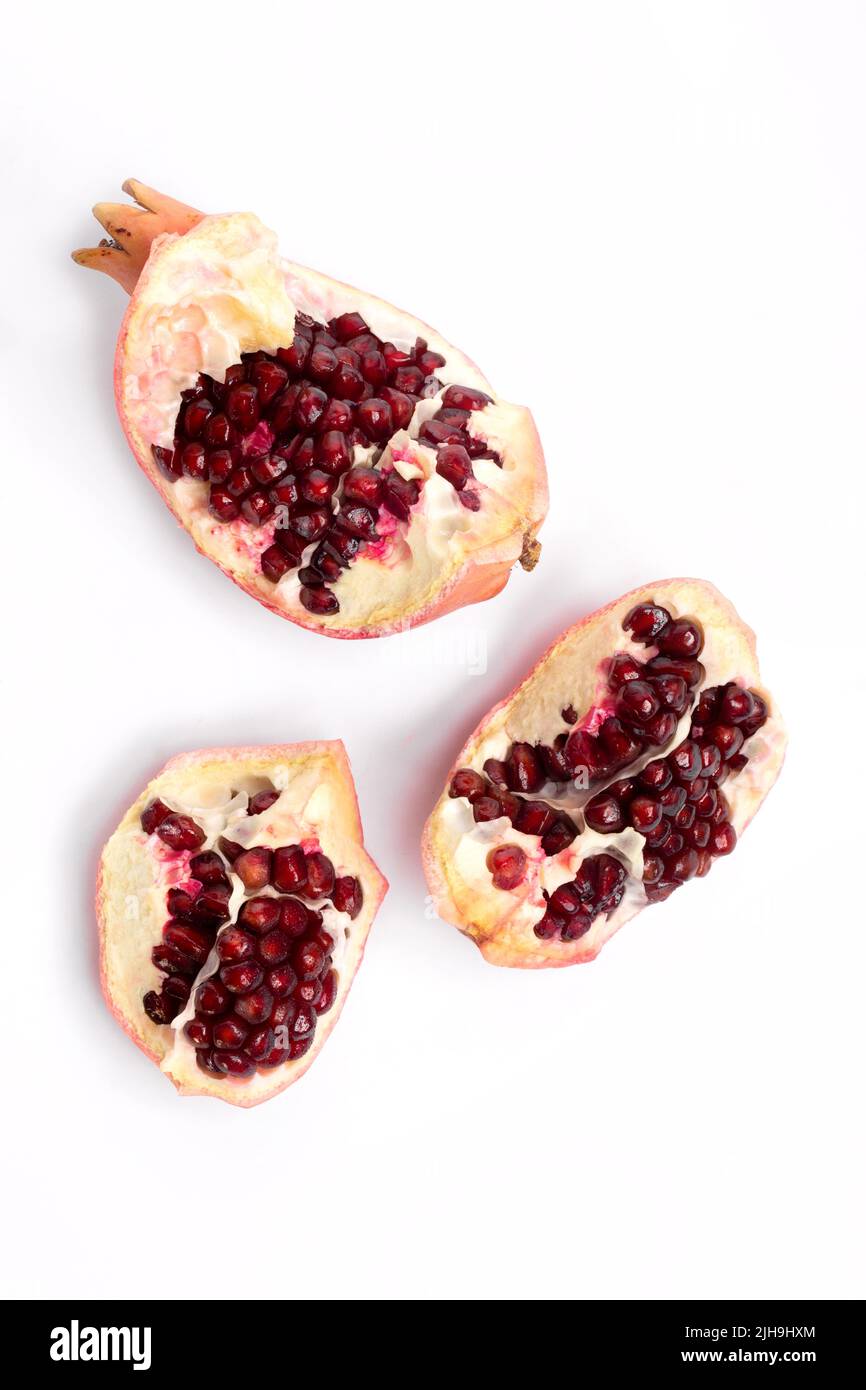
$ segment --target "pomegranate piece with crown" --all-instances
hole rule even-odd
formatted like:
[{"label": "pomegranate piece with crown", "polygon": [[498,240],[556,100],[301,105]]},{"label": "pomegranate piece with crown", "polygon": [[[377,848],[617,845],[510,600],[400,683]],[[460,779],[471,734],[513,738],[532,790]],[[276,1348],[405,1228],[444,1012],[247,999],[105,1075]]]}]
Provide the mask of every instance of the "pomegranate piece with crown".
[{"label": "pomegranate piece with crown", "polygon": [[174,757],[139,797],[104,848],[97,887],[101,982],[107,1003],[127,1033],[156,1062],[182,1094],[211,1095],[245,1108],[260,1103],[297,1080],[315,1059],[337,1019],[363,955],[366,938],[388,885],[366,853],[349,762],[341,742],[322,742],[259,748],[205,750]]},{"label": "pomegranate piece with crown", "polygon": [[775,781],[784,757],[786,737],[776,705],[760,683],[754,636],[719,592],[703,581],[665,580],[625,596],[570,628],[544,654],[526,680],[482,721],[463,749],[423,834],[425,871],[439,915],[473,938],[490,963],[531,968],[567,965],[593,959],[607,940],[645,905],[663,900],[692,878],[705,876],[717,860],[727,856]]},{"label": "pomegranate piece with crown", "polygon": [[132,180],[123,187],[140,205],[98,204],[94,210],[111,239],[73,255],[78,263],[108,272],[131,296],[116,349],[115,380],[119,415],[135,458],[199,548],[248,593],[282,617],[336,638],[371,637],[402,630],[499,593],[516,561],[531,570],[541,549],[535,537],[547,511],[547,482],[542,452],[530,413],[499,398],[471,360],[422,322],[381,300],[279,257],[275,236],[251,214],[205,215]]}]

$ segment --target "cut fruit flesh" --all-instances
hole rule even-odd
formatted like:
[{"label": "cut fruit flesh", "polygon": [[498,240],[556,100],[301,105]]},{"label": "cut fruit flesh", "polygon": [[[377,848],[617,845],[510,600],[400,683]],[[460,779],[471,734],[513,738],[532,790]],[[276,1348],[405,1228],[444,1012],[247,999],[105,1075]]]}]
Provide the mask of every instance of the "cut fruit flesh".
[{"label": "cut fruit flesh", "polygon": [[[424,831],[424,864],[439,914],[471,936],[492,963],[532,967],[559,966],[592,959],[614,932],[647,903],[667,896],[690,877],[703,876],[718,857],[728,854],[776,778],[784,755],[785,733],[775,705],[760,683],[753,635],[714,587],[697,580],[668,580],[635,591],[569,629],[540,660],[526,680],[483,721],[467,743]],[[526,869],[513,888],[494,881],[496,851],[505,847],[523,852]],[[674,711],[671,726],[654,723],[665,708]],[[650,605],[663,610],[666,628],[645,611]]]},{"label": "cut fruit flesh", "polygon": [[[539,553],[535,536],[548,507],[543,456],[529,411],[499,400],[472,362],[423,323],[382,301],[279,257],[274,236],[251,214],[204,217],[133,182],[127,189],[154,213],[104,204],[94,209],[114,241],[75,256],[80,263],[105,269],[133,292],[118,344],[116,379],[120,416],[136,458],[200,549],[266,607],[298,623],[336,637],[369,637],[404,629],[499,592],[516,561],[531,569]],[[378,500],[355,505],[344,482],[348,466],[375,469],[383,476]]]},{"label": "cut fruit flesh", "polygon": [[159,1065],[182,1094],[209,1094],[242,1106],[252,1106],[285,1088],[305,1072],[326,1040],[344,1002],[361,959],[366,938],[387,885],[365,851],[351,772],[341,743],[326,742],[257,749],[206,750],[175,757],[151,783],[124,818],[103,852],[97,894],[102,985],[108,1004],[129,1035]]}]

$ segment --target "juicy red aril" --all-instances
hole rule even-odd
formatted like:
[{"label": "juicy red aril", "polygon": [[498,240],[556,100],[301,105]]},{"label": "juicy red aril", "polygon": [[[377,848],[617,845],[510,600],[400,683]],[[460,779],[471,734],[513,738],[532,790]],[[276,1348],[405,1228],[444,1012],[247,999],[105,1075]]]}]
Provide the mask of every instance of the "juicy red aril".
[{"label": "juicy red aril", "polygon": [[197,439],[201,433],[205,424],[215,411],[212,402],[203,397],[189,403],[183,412],[183,426],[185,434],[191,439]]},{"label": "juicy red aril", "polygon": [[634,639],[648,646],[653,644],[658,635],[670,621],[670,615],[666,609],[650,603],[643,603],[632,608],[623,621],[623,629],[631,632]]},{"label": "juicy red aril", "polygon": [[293,845],[277,848],[274,852],[273,857],[272,880],[273,886],[283,893],[290,893],[304,885],[307,877],[307,862],[300,846]]},{"label": "juicy red aril", "polygon": [[311,899],[326,898],[330,897],[335,885],[335,874],[334,867],[330,859],[321,852],[315,852],[306,856],[307,877],[303,892],[305,896]]},{"label": "juicy red aril", "polygon": [[198,972],[198,964],[193,958],[172,943],[163,941],[157,944],[153,949],[151,955],[152,963],[165,974],[172,974],[176,973],[194,975]]},{"label": "juicy red aril", "polygon": [[[259,1025],[267,1021],[274,1006],[274,997],[264,985],[256,986],[245,992],[234,1003],[235,1012],[248,1023]],[[228,967],[240,971],[243,967]]]},{"label": "juicy red aril", "polygon": [[351,919],[356,918],[360,911],[363,903],[363,894],[362,887],[358,879],[352,876],[343,876],[336,879],[331,896],[331,900],[335,909],[347,913]]},{"label": "juicy red aril", "polygon": [[492,403],[492,398],[482,390],[453,385],[447,388],[442,397],[442,404],[446,407],[452,407],[469,411],[483,410],[485,406]]},{"label": "juicy red aril", "polygon": [[259,846],[243,852],[236,860],[233,867],[235,872],[248,890],[256,891],[264,887],[270,882],[272,862],[272,852],[269,848]]},{"label": "juicy red aril", "polygon": [[238,923],[247,929],[258,935],[262,935],[277,925],[280,917],[280,905],[278,900],[272,897],[261,896],[250,899],[243,903],[238,914]]},{"label": "juicy red aril", "polygon": [[166,925],[163,935],[165,941],[174,946],[199,964],[203,963],[209,952],[212,942],[211,936],[204,930],[186,922],[173,922]]},{"label": "juicy red aril", "polygon": [[244,994],[256,988],[261,982],[263,978],[263,973],[259,964],[251,959],[246,961],[230,962],[221,965],[219,972],[219,978],[228,990],[235,994]]},{"label": "juicy red aril", "polygon": [[374,442],[382,442],[390,436],[393,428],[393,419],[391,409],[387,402],[380,398],[372,397],[359,404],[356,413],[356,419],[358,427],[363,430],[370,440]]},{"label": "juicy red aril", "polygon": [[231,1050],[240,1048],[246,1040],[249,1030],[247,1024],[240,1019],[233,1016],[229,1016],[216,1021],[211,1030],[213,1045],[217,1048]]},{"label": "juicy red aril", "polygon": [[230,492],[223,488],[211,488],[209,500],[209,508],[211,513],[216,519],[226,523],[233,521],[240,515],[239,506]]},{"label": "juicy red aril", "polygon": [[255,1070],[255,1063],[246,1053],[233,1051],[219,1052],[215,1050],[211,1055],[213,1064],[217,1070],[234,1077],[241,1078],[248,1076]]},{"label": "juicy red aril", "polygon": [[290,939],[287,934],[278,928],[274,928],[260,939],[257,945],[257,956],[260,962],[266,967],[278,965],[286,959],[289,953]]},{"label": "juicy red aril", "polygon": [[318,588],[314,589],[304,585],[299,591],[299,597],[302,604],[312,614],[322,616],[331,615],[339,611],[339,602],[334,594],[326,588]]},{"label": "juicy red aril", "polygon": [[215,1017],[224,1013],[230,1005],[230,993],[216,977],[211,977],[200,985],[196,991],[195,998],[196,1012],[206,1017]]},{"label": "juicy red aril", "polygon": [[525,852],[518,845],[501,845],[488,854],[486,864],[491,873],[494,886],[500,889],[509,890],[517,886],[525,877],[527,860]]},{"label": "juicy red aril", "polygon": [[221,961],[226,962],[241,961],[252,958],[256,950],[256,939],[247,932],[236,926],[229,926],[220,935],[216,944],[217,953]]},{"label": "juicy red aril", "polygon": [[208,474],[207,459],[204,447],[200,442],[190,442],[184,446],[180,452],[180,461],[182,472],[188,477],[198,480],[205,480]]},{"label": "juicy red aril", "polygon": [[466,449],[459,444],[446,444],[439,448],[437,454],[436,471],[448,481],[457,491],[461,491],[472,476],[472,464]]},{"label": "juicy red aril", "polygon": [[531,792],[539,790],[544,782],[544,774],[538,758],[532,746],[527,743],[514,743],[506,763],[506,772],[510,789],[514,791]]},{"label": "juicy red aril", "polygon": [[663,654],[671,657],[693,659],[699,656],[703,647],[703,634],[699,625],[692,620],[683,619],[672,622],[663,629],[657,640],[657,645]]},{"label": "juicy red aril", "polygon": [[191,877],[204,884],[224,883],[226,866],[221,857],[213,851],[207,851],[193,857],[189,862],[189,870]]},{"label": "juicy red aril", "polygon": [[625,867],[610,855],[602,854],[584,859],[574,881],[557,888],[551,897],[547,911],[534,928],[535,934],[543,939],[558,935],[563,942],[575,941],[590,930],[596,918],[614,911],[624,897],[626,878]]},{"label": "juicy red aril", "polygon": [[145,806],[140,818],[141,825],[146,834],[152,834],[167,817],[172,814],[170,808],[158,798],[154,798]]},{"label": "juicy red aril", "polygon": [[156,828],[156,834],[170,849],[178,851],[199,849],[206,837],[205,832],[188,816],[177,813],[172,813],[161,819]]},{"label": "juicy red aril", "polygon": [[382,503],[393,515],[404,521],[409,521],[412,507],[417,503],[420,493],[417,481],[404,479],[394,471],[384,477],[382,491]]},{"label": "juicy red aril", "polygon": [[343,486],[343,498],[371,507],[378,506],[381,498],[382,484],[382,475],[373,468],[359,466],[350,469],[345,476]]}]

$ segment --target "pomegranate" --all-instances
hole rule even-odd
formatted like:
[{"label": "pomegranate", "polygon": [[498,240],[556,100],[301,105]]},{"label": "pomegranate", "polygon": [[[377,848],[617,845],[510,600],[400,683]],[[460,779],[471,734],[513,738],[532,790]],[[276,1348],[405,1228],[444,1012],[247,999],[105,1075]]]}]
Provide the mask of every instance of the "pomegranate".
[{"label": "pomegranate", "polygon": [[274,612],[312,630],[341,638],[378,636],[416,625],[501,591],[515,562],[531,570],[540,551],[535,536],[547,511],[547,485],[543,456],[530,412],[499,399],[472,361],[423,323],[383,301],[279,257],[275,236],[251,214],[207,216],[131,180],[123,187],[140,205],[100,204],[93,210],[111,237],[97,248],[74,252],[76,262],[106,271],[131,294],[116,354],[115,385],[119,416],[136,459],[199,548],[246,591]]},{"label": "pomegranate", "polygon": [[298,1079],[311,1064],[335,1023],[362,958],[366,938],[388,885],[363,848],[362,830],[349,763],[341,742],[320,742],[271,747],[206,750],[174,757],[140,795],[108,842],[102,855],[97,890],[101,982],[108,1005],[128,1034],[157,1063],[182,1094],[209,1095],[246,1107],[260,1103]]},{"label": "pomegranate", "polygon": [[541,658],[526,680],[485,718],[470,737],[425,828],[422,854],[437,912],[475,940],[488,962],[521,967],[561,966],[591,960],[616,931],[647,904],[663,900],[690,879],[706,875],[717,859],[728,855],[777,777],[787,742],[779,713],[759,679],[754,636],[719,592],[703,580],[666,580],[628,594],[568,629]]}]

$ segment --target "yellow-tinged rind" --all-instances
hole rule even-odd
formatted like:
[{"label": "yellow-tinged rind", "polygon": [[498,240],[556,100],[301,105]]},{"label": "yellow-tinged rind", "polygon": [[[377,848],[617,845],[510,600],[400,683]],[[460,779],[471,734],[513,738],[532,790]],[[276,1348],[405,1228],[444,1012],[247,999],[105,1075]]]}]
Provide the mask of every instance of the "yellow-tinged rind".
[{"label": "yellow-tinged rind", "polygon": [[[742,622],[732,604],[711,584],[697,579],[671,579],[648,584],[627,594],[568,628],[541,656],[527,677],[481,721],[462,749],[423,833],[423,863],[437,913],[475,941],[485,958],[493,964],[531,968],[559,967],[592,960],[615,932],[647,904],[643,890],[634,882],[617,912],[597,919],[588,933],[573,943],[538,939],[531,929],[545,911],[540,889],[573,879],[584,857],[608,849],[614,841],[585,829],[562,854],[545,860],[534,839],[518,835],[505,820],[476,828],[447,793],[453,772],[462,767],[481,769],[486,757],[502,757],[513,741],[548,742],[564,729],[561,712],[569,703],[580,713],[591,706],[599,694],[603,659],[631,646],[621,620],[639,602],[655,601],[677,617],[694,616],[704,627],[705,646],[700,659],[707,672],[702,688],[734,679],[763,695],[770,715],[763,729],[749,741],[749,765],[723,787],[738,837],[773,786],[784,759],[787,736],[775,702],[760,680],[754,632]],[[473,871],[494,844],[519,842],[530,857],[526,883],[514,893],[495,890],[488,870]],[[643,841],[631,830],[619,837],[618,849],[638,868]],[[688,714],[670,747],[687,734]],[[465,852],[472,837],[472,855]]]},{"label": "yellow-tinged rind", "polygon": [[[502,457],[503,465],[484,490],[485,504],[476,514],[458,506],[446,522],[447,544],[443,544],[424,497],[413,511],[406,543],[424,559],[411,580],[403,568],[364,555],[338,580],[339,614],[313,617],[300,603],[297,582],[270,583],[259,570],[258,555],[271,541],[244,522],[218,523],[207,509],[207,485],[188,479],[169,482],[152,460],[151,445],[170,446],[180,395],[204,371],[221,379],[226,367],[248,352],[290,345],[296,307],[326,319],[350,310],[359,311],[382,337],[423,338],[448,361],[440,378],[494,393],[474,363],[428,325],[378,298],[279,258],[275,236],[252,214],[207,215],[182,236],[168,234],[156,237],[121,326],[115,365],[115,390],[121,421],[138,462],[198,547],[241,587],[275,613],[308,628],[341,638],[380,636],[421,624],[463,605],[491,597],[503,587],[514,564],[530,549],[548,508],[547,479],[540,442],[529,410],[497,400],[473,422]],[[411,446],[418,468],[428,474],[436,463],[431,451]]]},{"label": "yellow-tinged rind", "polygon": [[[363,847],[363,832],[350,765],[343,744],[337,740],[286,745],[198,750],[176,755],[148,784],[125,815],[103,850],[98,873],[96,898],[101,986],[108,1006],[133,1041],[163,1069],[182,1095],[212,1095],[242,1107],[255,1106],[299,1079],[315,1059],[334,1027],[362,958],[368,933],[387,889],[387,882]],[[361,912],[352,922],[341,965],[335,1004],[317,1023],[314,1045],[304,1057],[243,1081],[211,1078],[197,1067],[193,1048],[171,1028],[152,1023],[141,1006],[142,995],[163,981],[149,959],[166,920],[165,887],[156,885],[150,838],[140,828],[142,808],[154,797],[204,806],[217,805],[222,792],[261,779],[262,784],[275,781],[285,782],[286,808],[333,861],[338,873],[354,874],[361,880],[364,898]]]}]

